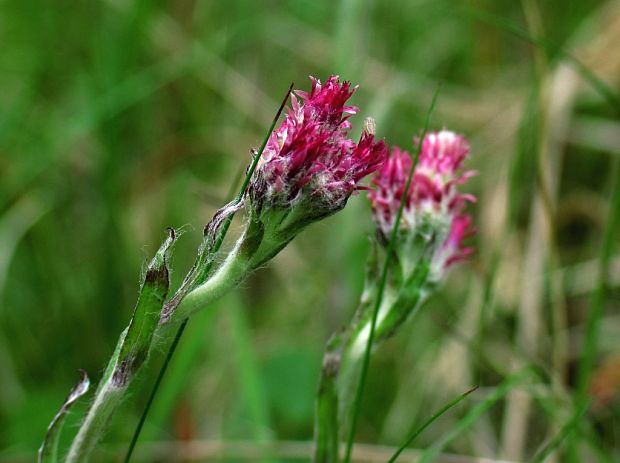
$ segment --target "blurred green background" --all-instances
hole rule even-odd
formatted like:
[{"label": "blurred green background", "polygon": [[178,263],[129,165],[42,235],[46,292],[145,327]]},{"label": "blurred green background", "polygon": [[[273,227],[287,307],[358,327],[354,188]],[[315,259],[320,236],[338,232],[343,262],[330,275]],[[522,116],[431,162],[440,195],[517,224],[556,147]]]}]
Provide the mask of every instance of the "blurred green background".
[{"label": "blurred green background", "polygon": [[[357,135],[365,116],[375,116],[379,136],[408,149],[419,132],[438,81],[443,83],[431,128],[461,131],[472,141],[471,167],[480,173],[467,187],[479,197],[472,209],[479,233],[470,240],[477,253],[457,269],[411,324],[373,356],[358,434],[359,442],[396,446],[447,400],[477,384],[481,390],[422,434],[414,446],[425,449],[446,435],[483,397],[514,370],[533,364],[540,376],[508,396],[449,443],[445,452],[525,462],[571,418],[573,400],[581,391],[576,377],[584,346],[595,345],[595,365],[588,373],[588,392],[595,402],[557,462],[569,455],[609,462],[620,457],[620,259],[608,252],[612,267],[594,344],[585,327],[600,280],[598,258],[608,223],[613,164],[620,152],[620,114],[561,52],[566,49],[617,94],[620,89],[620,2],[616,0],[470,0],[379,0],[75,1],[3,0],[0,4],[0,428],[1,461],[31,461],[49,422],[83,367],[96,382],[134,306],[142,267],[171,225],[186,231],[174,249],[173,286],[177,286],[192,262],[203,226],[224,202],[268,126],[290,82],[307,90],[309,74],[323,79],[334,73],[361,86],[352,101],[362,109],[352,121]],[[311,442],[314,397],[324,343],[351,315],[359,296],[372,225],[366,197],[361,193],[338,215],[311,227],[239,289],[191,320],[142,435],[135,461],[166,461],[178,442],[245,442],[252,458],[252,442],[276,441],[285,462],[287,441]],[[145,378],[116,417],[99,454],[100,461],[116,461],[130,438],[161,359],[154,357]],[[192,461],[222,458],[222,453],[204,445]],[[534,46],[516,35],[513,26],[544,41],[546,47]],[[77,430],[78,410],[64,430],[65,441]]]}]

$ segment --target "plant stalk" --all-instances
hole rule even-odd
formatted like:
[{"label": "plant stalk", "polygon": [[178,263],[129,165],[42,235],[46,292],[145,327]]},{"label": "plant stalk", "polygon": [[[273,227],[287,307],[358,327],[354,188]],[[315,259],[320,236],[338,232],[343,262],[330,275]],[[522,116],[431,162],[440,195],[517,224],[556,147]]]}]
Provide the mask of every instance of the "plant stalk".
[{"label": "plant stalk", "polygon": [[[169,328],[176,325],[175,321],[186,319],[188,315],[206,306],[223,295],[241,281],[247,273],[248,262],[240,251],[245,234],[238,241],[236,246],[216,272],[204,283],[189,293],[183,301],[188,299],[189,303],[178,305],[185,307],[179,318],[175,317],[164,324],[159,324],[152,338],[159,341],[149,343],[143,360],[127,371],[127,360],[122,358],[123,349],[129,328],[123,332],[96,394],[93,402],[74,440],[67,456],[66,463],[83,463],[88,461],[91,453],[105,432],[113,414],[127,395],[130,386],[146,359],[159,343],[172,342],[176,331]],[[160,310],[163,303],[163,299],[159,305]],[[155,314],[159,314],[159,310],[155,310]]]},{"label": "plant stalk", "polygon": [[342,357],[342,336],[335,336],[329,341],[324,355],[315,409],[315,431],[314,439],[315,445],[313,463],[337,463],[339,459],[339,444],[340,440],[339,421],[339,401],[337,383]]},{"label": "plant stalk", "polygon": [[174,312],[173,317],[170,321],[160,326],[160,330],[168,331],[168,324],[182,321],[188,318],[214,301],[221,297],[243,280],[250,270],[251,261],[244,256],[242,249],[246,236],[245,232],[222,264],[208,280],[191,291],[184,297]]},{"label": "plant stalk", "polygon": [[126,329],[122,332],[114,352],[110,360],[95,394],[95,399],[90,407],[86,416],[80,426],[78,433],[74,439],[64,463],[78,463],[88,461],[89,456],[103,435],[110,419],[115,409],[120,403],[125,388],[112,387],[112,381],[113,373],[116,368],[120,354],[128,329]]}]

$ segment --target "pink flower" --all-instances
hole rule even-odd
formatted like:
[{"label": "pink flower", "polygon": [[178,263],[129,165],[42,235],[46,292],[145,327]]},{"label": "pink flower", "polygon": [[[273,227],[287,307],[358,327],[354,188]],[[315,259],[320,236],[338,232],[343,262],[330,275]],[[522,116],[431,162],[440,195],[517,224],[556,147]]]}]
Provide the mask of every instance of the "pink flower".
[{"label": "pink flower", "polygon": [[342,208],[351,194],[360,188],[359,183],[364,177],[373,172],[382,164],[387,156],[387,147],[383,141],[375,141],[374,135],[365,131],[357,143],[347,137],[351,126],[348,118],[357,112],[357,107],[345,105],[357,87],[352,88],[349,82],[340,82],[338,76],[330,76],[323,86],[318,79],[312,78],[311,92],[298,91],[291,96],[291,105],[282,124],[272,133],[261,159],[250,189],[250,197],[254,207],[261,211],[263,207],[289,207],[307,199],[314,206],[333,212]]},{"label": "pink flower", "polygon": [[474,233],[472,226],[472,220],[470,215],[464,214],[458,214],[453,217],[448,236],[441,247],[436,253],[433,259],[436,267],[440,270],[448,268],[450,265],[463,260],[473,253],[474,249],[471,247],[462,247],[463,240]]},{"label": "pink flower", "polygon": [[[440,244],[436,249],[433,256],[433,266],[438,272],[471,253],[473,249],[461,247],[463,239],[471,233],[471,217],[463,213],[466,203],[476,201],[472,195],[460,193],[457,188],[473,175],[471,171],[461,172],[461,165],[469,153],[469,144],[463,136],[444,130],[436,133],[430,133],[424,138],[420,155],[406,199],[400,226],[402,234],[413,236],[417,233],[428,234],[430,229],[440,240]],[[391,234],[413,159],[409,153],[395,146],[392,150],[392,155],[374,177],[373,182],[375,188],[369,193],[374,219],[380,235],[386,242]]]}]

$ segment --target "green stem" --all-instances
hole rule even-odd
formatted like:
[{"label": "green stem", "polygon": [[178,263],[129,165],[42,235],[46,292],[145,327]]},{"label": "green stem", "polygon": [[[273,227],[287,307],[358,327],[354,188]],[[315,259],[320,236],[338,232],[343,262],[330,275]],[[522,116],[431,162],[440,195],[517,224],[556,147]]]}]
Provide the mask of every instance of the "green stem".
[{"label": "green stem", "polygon": [[[342,435],[348,435],[354,423],[356,392],[359,382],[360,375],[363,370],[366,350],[372,330],[372,319],[367,319],[357,326],[351,334],[343,348],[341,356],[341,363],[337,378],[340,410],[339,416]],[[395,313],[400,311],[400,298],[396,299],[389,297],[384,297],[379,311],[380,319],[376,323],[371,350],[376,349],[379,344],[392,336],[403,321],[403,317],[398,324],[394,324]],[[414,315],[422,304],[421,299],[407,307],[408,318]]]},{"label": "green stem", "polygon": [[89,456],[104,433],[108,423],[114,411],[122,399],[123,393],[128,384],[123,387],[114,387],[112,384],[113,373],[116,367],[125,338],[128,330],[126,329],[122,332],[114,352],[110,360],[95,394],[95,399],[90,407],[86,416],[80,426],[78,433],[73,441],[64,463],[79,463],[88,461]]},{"label": "green stem", "polygon": [[[130,328],[138,325],[134,323],[141,310],[137,310],[128,329],[122,334],[116,349],[110,361],[91,406],[70,449],[66,463],[83,463],[89,460],[90,455],[105,432],[113,414],[127,395],[127,391],[145,360],[156,347],[157,343],[150,340],[156,338],[159,342],[168,343],[174,339],[177,332],[168,328],[176,324],[177,317],[158,327],[153,337],[153,329],[148,332],[144,343],[140,343],[139,356],[132,353],[136,349],[131,349],[125,354],[128,339],[133,338]],[[192,313],[220,297],[237,284],[246,275],[249,264],[243,253],[244,234],[226,260],[208,280],[186,296],[189,302],[180,316],[183,321]],[[143,295],[147,285],[144,289],[137,307],[152,308],[146,312],[154,313],[156,323],[163,300],[160,293],[155,302],[152,298],[144,299]],[[151,305],[154,301],[159,307]],[[136,362],[136,357],[142,360]],[[146,303],[140,304],[145,299]]]},{"label": "green stem", "polygon": [[361,401],[364,391],[370,360],[371,351],[374,339],[378,316],[387,282],[387,279],[390,266],[390,261],[395,250],[395,245],[397,238],[401,219],[407,195],[413,178],[414,171],[418,161],[425,136],[428,130],[430,120],[430,116],[437,100],[439,90],[439,86],[434,95],[428,112],[426,117],[425,124],[407,179],[404,190],[396,216],[387,249],[382,271],[377,289],[377,294],[369,330],[368,337],[364,352],[359,378],[355,394],[351,425],[348,435],[345,453],[344,462],[349,463],[351,459],[356,428],[360,413]]},{"label": "green stem", "polygon": [[[353,411],[356,388],[362,371],[365,348],[368,344],[373,320],[372,307],[377,298],[377,254],[375,248],[369,257],[366,270],[365,288],[359,305],[347,330],[332,337],[328,343],[324,355],[315,413],[315,463],[331,463],[339,461],[339,434],[348,435],[353,421]],[[428,280],[433,247],[432,240],[423,242],[419,258],[415,259],[415,265],[409,271],[410,275],[405,279],[392,276],[390,284],[386,285],[375,320],[375,333],[372,350],[381,342],[394,335],[400,326],[417,312],[423,301],[429,286]],[[401,275],[402,270],[397,264],[391,271]]]},{"label": "green stem", "polygon": [[[135,431],[125,457],[125,462],[129,462],[143,426],[151,406],[154,401],[155,396],[188,322],[188,318],[182,318],[177,315],[176,320],[181,320],[181,323],[174,336],[174,341],[170,344],[165,361],[161,368],[148,400],[147,404],[141,415],[140,421]],[[194,270],[198,270],[200,275],[208,275],[211,269],[213,263],[213,259],[219,250],[234,216],[234,210],[225,220],[216,236],[212,248],[201,248],[198,257],[197,264],[202,262],[204,257],[203,269],[194,268],[186,278],[186,282],[194,282],[193,275]],[[266,135],[247,172],[243,183],[235,200],[235,205],[240,205],[243,201],[244,196],[264,150],[290,95],[294,84],[291,83],[284,98],[283,99]],[[203,256],[202,252],[208,249],[208,255]],[[180,295],[181,299],[185,296],[184,290]]]},{"label": "green stem", "polygon": [[171,320],[159,328],[165,330],[171,322],[180,321],[184,321],[189,317],[224,295],[242,281],[251,269],[251,261],[245,257],[243,250],[246,235],[245,233],[238,241],[234,248],[222,264],[208,280],[191,291],[184,297],[176,309]]},{"label": "green stem", "polygon": [[314,463],[337,463],[339,459],[339,404],[337,384],[342,356],[342,336],[337,336],[329,340],[323,359],[315,412],[315,440]]},{"label": "green stem", "polygon": [[88,460],[90,454],[94,449],[101,437],[112,415],[124,397],[127,389],[127,385],[121,387],[115,386],[110,378],[99,390],[99,391],[71,447],[65,463],[82,463]]},{"label": "green stem", "polygon": [[[182,322],[175,335],[168,351],[161,369],[160,369],[152,390],[147,401],[146,410],[150,409],[155,397],[157,391],[169,364],[172,358],[174,352],[186,328],[188,322],[188,318]],[[146,420],[146,414],[142,414],[135,431],[130,442],[129,450],[125,456],[124,463],[129,463],[133,450]]]},{"label": "green stem", "polygon": [[90,454],[107,429],[109,421],[121,402],[128,388],[136,375],[148,358],[153,346],[153,336],[159,320],[159,314],[168,292],[169,284],[169,273],[167,265],[167,256],[175,239],[175,233],[170,228],[168,237],[161,246],[149,264],[141,285],[140,292],[129,326],[122,333],[95,395],[94,401],[90,407],[72,444],[66,461],[70,463],[88,461]]}]

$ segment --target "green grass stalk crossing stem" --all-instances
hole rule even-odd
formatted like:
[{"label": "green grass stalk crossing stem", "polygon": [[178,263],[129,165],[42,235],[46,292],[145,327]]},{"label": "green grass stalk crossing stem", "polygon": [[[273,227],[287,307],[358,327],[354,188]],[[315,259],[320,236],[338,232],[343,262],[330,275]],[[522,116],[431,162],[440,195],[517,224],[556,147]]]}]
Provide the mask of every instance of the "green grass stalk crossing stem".
[{"label": "green grass stalk crossing stem", "polygon": [[369,366],[371,350],[375,335],[376,325],[379,310],[385,289],[390,260],[395,249],[395,244],[402,215],[405,203],[412,181],[414,172],[418,162],[424,139],[428,130],[431,115],[435,106],[438,97],[440,86],[438,86],[433,96],[426,118],[424,126],[408,176],[393,227],[386,253],[385,260],[378,288],[376,301],[373,310],[368,340],[365,348],[361,372],[355,396],[353,408],[353,416],[346,446],[344,461],[346,463],[350,462],[357,424],[359,417],[363,393]]},{"label": "green grass stalk crossing stem", "polygon": [[[187,325],[189,319],[187,317],[178,328],[173,341],[169,348],[144,410],[140,418],[124,460],[125,463],[129,463],[132,454],[142,429],[159,387],[175,351]],[[270,137],[292,91],[294,83],[292,83],[286,93],[265,137],[248,170],[243,183],[235,200],[238,205],[243,199],[251,179]],[[213,252],[217,252],[220,248],[234,216],[233,212],[225,221],[214,245]]]}]

